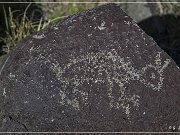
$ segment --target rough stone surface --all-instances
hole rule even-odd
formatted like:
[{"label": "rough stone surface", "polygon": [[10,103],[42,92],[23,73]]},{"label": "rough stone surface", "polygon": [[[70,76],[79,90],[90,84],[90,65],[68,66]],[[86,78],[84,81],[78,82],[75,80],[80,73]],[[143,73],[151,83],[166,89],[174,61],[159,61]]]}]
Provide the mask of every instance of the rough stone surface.
[{"label": "rough stone surface", "polygon": [[158,47],[156,43],[139,28],[136,23],[118,7],[114,4],[108,4],[75,15],[67,18],[27,38],[19,44],[9,55],[0,68],[0,131],[63,131],[80,132],[84,131],[93,132],[110,131],[108,132],[139,131],[155,131],[176,131],[180,130],[180,70],[172,59]]}]

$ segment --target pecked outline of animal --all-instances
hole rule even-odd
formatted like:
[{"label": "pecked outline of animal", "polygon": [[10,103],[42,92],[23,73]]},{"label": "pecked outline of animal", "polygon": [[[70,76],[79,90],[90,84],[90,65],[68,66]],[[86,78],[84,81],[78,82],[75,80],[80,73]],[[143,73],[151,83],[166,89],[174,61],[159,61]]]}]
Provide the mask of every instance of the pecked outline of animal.
[{"label": "pecked outline of animal", "polygon": [[[149,63],[151,64],[146,65],[140,70],[134,68],[130,60],[123,58],[117,54],[116,49],[112,49],[109,51],[104,50],[95,53],[93,52],[85,54],[87,55],[82,55],[71,59],[70,62],[63,67],[60,66],[59,63],[52,63],[50,68],[56,75],[57,79],[61,82],[62,86],[60,90],[61,99],[60,103],[63,105],[72,105],[75,109],[80,110],[78,98],[69,99],[66,93],[67,86],[72,85],[72,91],[75,95],[76,92],[81,94],[83,101],[84,105],[88,105],[88,92],[79,90],[78,87],[83,85],[85,82],[89,85],[92,85],[92,83],[102,83],[107,86],[108,97],[110,100],[109,104],[110,108],[119,109],[123,109],[126,114],[128,119],[130,118],[130,108],[134,106],[138,110],[139,104],[140,96],[135,94],[127,95],[126,92],[126,88],[123,86],[133,80],[140,81],[144,86],[156,91],[160,91],[162,88],[164,76],[163,77],[163,72],[170,62],[170,59],[166,59],[163,63],[161,60],[161,52],[157,52],[155,59],[155,64]],[[113,95],[113,88],[115,82],[119,87],[119,97],[117,100]],[[151,73],[151,76],[148,77],[150,80],[147,80],[147,72],[151,69],[157,73]],[[67,71],[70,71],[67,73],[72,73],[73,78],[71,75],[66,76]],[[156,79],[155,82],[157,83],[150,82],[152,79]],[[105,74],[105,79],[101,76]],[[80,73],[80,76],[76,74],[76,73]],[[88,75],[89,73],[91,76],[90,78]],[[159,77],[158,82],[157,81],[157,77]],[[98,72],[95,72],[97,68]]]}]

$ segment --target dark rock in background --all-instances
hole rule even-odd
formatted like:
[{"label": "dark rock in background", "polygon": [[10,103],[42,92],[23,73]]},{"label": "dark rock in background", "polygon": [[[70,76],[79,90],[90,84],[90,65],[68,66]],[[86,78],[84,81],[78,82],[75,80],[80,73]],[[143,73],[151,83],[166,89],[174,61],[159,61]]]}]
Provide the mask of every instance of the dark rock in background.
[{"label": "dark rock in background", "polygon": [[176,63],[180,68],[180,36],[179,38],[180,32],[180,17],[172,14],[166,14],[168,15],[159,16],[159,15],[148,18],[138,23],[139,26],[149,35],[154,39],[161,49],[162,49],[171,56],[171,57]]},{"label": "dark rock in background", "polygon": [[[67,18],[27,38],[17,45],[17,46],[8,56],[0,68],[0,131],[49,131],[53,132],[58,131],[80,132],[81,131],[108,132],[138,131],[155,132],[178,131],[180,124],[180,91],[180,70],[172,59],[163,51],[159,48],[152,38],[142,31],[132,19],[128,16],[118,7],[114,4],[108,4],[75,15]],[[12,125],[12,119],[20,127],[7,125]]]}]

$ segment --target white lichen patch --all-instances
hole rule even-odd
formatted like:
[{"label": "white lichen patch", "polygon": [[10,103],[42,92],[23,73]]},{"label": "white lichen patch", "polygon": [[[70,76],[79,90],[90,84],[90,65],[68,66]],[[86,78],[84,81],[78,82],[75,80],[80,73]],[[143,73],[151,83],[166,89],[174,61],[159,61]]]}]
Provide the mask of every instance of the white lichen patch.
[{"label": "white lichen patch", "polygon": [[58,30],[58,27],[53,27],[54,30]]},{"label": "white lichen patch", "polygon": [[88,34],[88,37],[92,36],[92,34]]},{"label": "white lichen patch", "polygon": [[132,23],[129,21],[124,21],[125,24],[130,25]]},{"label": "white lichen patch", "polygon": [[37,39],[41,39],[45,38],[45,35],[43,34],[41,35],[34,35],[33,38]]},{"label": "white lichen patch", "polygon": [[[146,65],[142,69],[138,69],[134,68],[132,63],[129,57],[124,58],[119,55],[115,49],[108,50],[110,51],[103,50],[95,53],[95,52],[88,53],[85,55],[81,55],[77,57],[72,57],[68,63],[64,65],[59,64],[57,61],[51,64],[51,69],[54,73],[61,84],[60,92],[59,93],[61,98],[59,101],[60,104],[65,106],[69,105],[73,107],[74,109],[78,110],[81,108],[80,104],[84,106],[88,106],[89,102],[89,94],[93,89],[89,91],[85,87],[91,88],[92,87],[100,91],[101,87],[99,86],[105,86],[103,90],[108,94],[106,95],[110,102],[108,104],[111,109],[119,109],[123,110],[129,120],[131,117],[131,109],[138,109],[140,105],[140,96],[135,94],[132,92],[131,94],[126,92],[126,86],[131,85],[130,83],[134,81],[138,81],[144,85],[145,87],[149,87],[153,90],[161,90],[163,83],[164,77],[163,72],[170,62],[168,58],[166,61],[162,62],[160,55],[160,53],[158,53],[155,59],[155,63],[153,64]],[[70,98],[69,99],[68,92],[72,93],[76,96]],[[98,97],[99,105],[102,98],[101,93]],[[149,69],[153,68],[153,72],[149,75]],[[153,78],[156,82],[150,82]],[[80,95],[78,99],[76,95]]]},{"label": "white lichen patch", "polygon": [[54,93],[52,96],[51,94],[51,98],[54,98],[55,97]]},{"label": "white lichen patch", "polygon": [[[31,54],[34,52],[39,52],[40,50],[40,46],[36,46],[35,48],[35,46],[31,46],[29,50],[27,51]],[[30,59],[29,59],[28,63],[32,60]]]},{"label": "white lichen patch", "polygon": [[24,104],[30,103],[28,101],[24,101]]},{"label": "white lichen patch", "polygon": [[101,30],[102,30],[106,29],[105,25],[105,21],[103,21],[99,27],[98,25],[98,29]]},{"label": "white lichen patch", "polygon": [[3,96],[6,97],[6,90],[7,89],[3,88]]},{"label": "white lichen patch", "polygon": [[51,122],[54,122],[55,119],[51,119]]},{"label": "white lichen patch", "polygon": [[72,26],[70,26],[69,25],[68,30],[70,30],[74,27]]},{"label": "white lichen patch", "polygon": [[15,78],[15,75],[11,73],[9,75],[10,79]]},{"label": "white lichen patch", "polygon": [[33,45],[29,50],[30,54],[34,49]]}]

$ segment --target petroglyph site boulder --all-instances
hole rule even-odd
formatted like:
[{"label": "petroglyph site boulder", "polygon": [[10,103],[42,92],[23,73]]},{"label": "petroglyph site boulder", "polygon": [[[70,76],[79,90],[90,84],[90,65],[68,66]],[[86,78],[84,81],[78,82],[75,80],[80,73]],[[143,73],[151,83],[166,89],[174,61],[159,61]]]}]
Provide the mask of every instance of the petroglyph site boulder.
[{"label": "petroglyph site boulder", "polygon": [[8,56],[0,68],[0,131],[48,131],[95,132],[102,132],[145,131],[178,131],[180,128],[180,70],[171,58],[157,46],[153,39],[143,32],[130,17],[114,4],[107,4],[75,15],[67,18],[23,40]]}]

